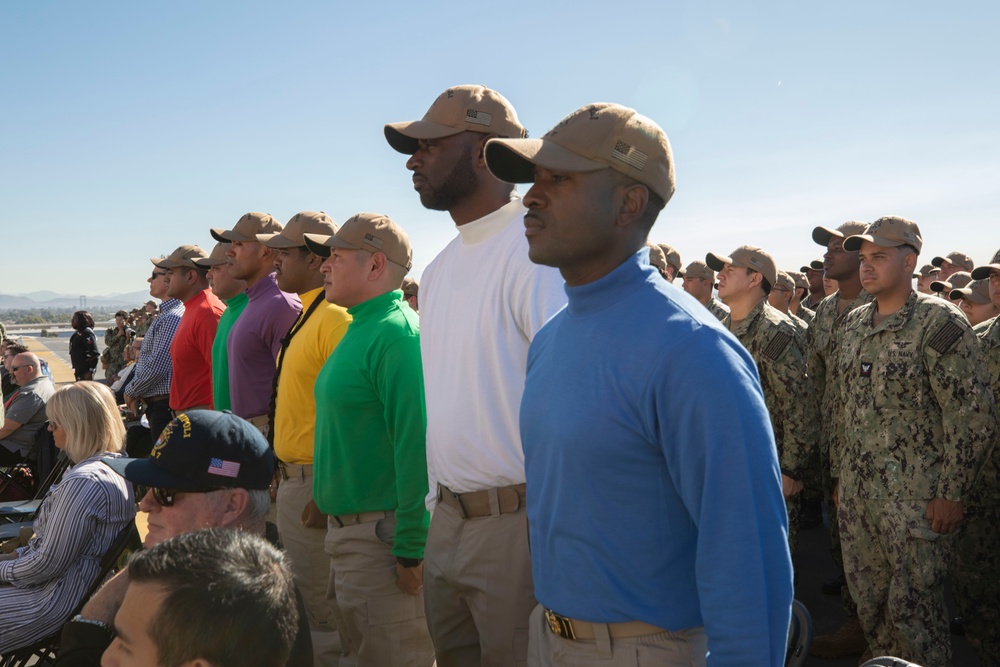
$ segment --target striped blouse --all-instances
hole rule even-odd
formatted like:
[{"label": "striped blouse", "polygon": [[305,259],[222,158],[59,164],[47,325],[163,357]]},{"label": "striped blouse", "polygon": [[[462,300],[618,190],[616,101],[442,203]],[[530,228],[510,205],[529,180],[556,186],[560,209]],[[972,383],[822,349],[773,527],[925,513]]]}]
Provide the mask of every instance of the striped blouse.
[{"label": "striped blouse", "polygon": [[74,610],[98,573],[102,556],[119,532],[136,516],[136,506],[131,485],[101,462],[102,457],[114,455],[104,453],[84,460],[67,470],[61,482],[50,489],[43,501],[34,525],[35,536],[26,546],[19,549],[17,560],[0,561],[0,654],[33,643],[57,632]]}]

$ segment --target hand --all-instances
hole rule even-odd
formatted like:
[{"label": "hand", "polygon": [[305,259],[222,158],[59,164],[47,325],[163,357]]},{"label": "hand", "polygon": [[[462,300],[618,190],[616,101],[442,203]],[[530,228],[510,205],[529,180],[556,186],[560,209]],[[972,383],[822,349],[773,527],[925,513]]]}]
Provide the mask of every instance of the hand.
[{"label": "hand", "polygon": [[138,404],[139,398],[125,393],[124,397],[125,401],[128,411],[132,414],[138,414]]},{"label": "hand", "polygon": [[788,498],[797,494],[803,490],[805,484],[800,480],[795,480],[784,474],[782,474],[782,491],[785,498]]},{"label": "hand", "polygon": [[832,499],[834,506],[839,508],[839,479],[835,481],[835,485],[832,494]]},{"label": "hand", "polygon": [[302,512],[301,521],[303,526],[307,528],[324,529],[328,528],[327,516],[320,511],[314,500],[310,500],[304,508]]},{"label": "hand", "polygon": [[928,503],[925,516],[931,522],[931,530],[940,534],[950,534],[957,531],[963,519],[963,505],[961,501],[952,501],[941,498],[935,498]]},{"label": "hand", "polygon": [[411,568],[404,567],[397,562],[396,566],[397,576],[397,586],[405,593],[411,595],[416,595],[420,593],[423,587],[422,576],[422,562],[416,566]]},{"label": "hand", "polygon": [[95,595],[85,604],[80,613],[83,618],[103,622],[113,626],[115,616],[123,601],[129,584],[128,567],[117,574],[101,587]]}]

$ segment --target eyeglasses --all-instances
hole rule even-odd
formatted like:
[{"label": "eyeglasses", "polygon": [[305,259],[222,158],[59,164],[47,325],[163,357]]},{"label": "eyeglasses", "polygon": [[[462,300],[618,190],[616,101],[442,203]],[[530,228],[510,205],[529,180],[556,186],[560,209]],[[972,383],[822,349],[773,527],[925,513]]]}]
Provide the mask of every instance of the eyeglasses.
[{"label": "eyeglasses", "polygon": [[221,490],[225,487],[216,487],[196,489],[176,489],[156,487],[151,487],[150,489],[156,502],[163,507],[170,507],[174,505],[176,495],[180,493],[208,493]]},{"label": "eyeglasses", "polygon": [[13,366],[11,367],[11,371],[17,371],[21,369],[27,368],[31,368],[34,366],[31,364],[24,364],[26,365],[17,366]]},{"label": "eyeglasses", "polygon": [[166,271],[153,271],[151,275],[151,280],[155,280],[159,277],[168,275]]}]

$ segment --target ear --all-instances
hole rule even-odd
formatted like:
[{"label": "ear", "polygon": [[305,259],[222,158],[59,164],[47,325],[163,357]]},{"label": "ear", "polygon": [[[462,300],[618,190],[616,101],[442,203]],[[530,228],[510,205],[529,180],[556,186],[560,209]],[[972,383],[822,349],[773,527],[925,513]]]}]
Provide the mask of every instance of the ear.
[{"label": "ear", "polygon": [[475,150],[476,159],[475,163],[478,168],[487,169],[485,158],[485,147],[487,142],[491,139],[498,138],[498,134],[484,134],[479,136]]},{"label": "ear", "polygon": [[619,210],[618,221],[619,226],[627,227],[632,225],[641,220],[646,210],[649,198],[649,192],[646,186],[636,183],[622,186],[621,196],[622,198]]},{"label": "ear", "polygon": [[232,527],[239,526],[244,516],[249,504],[249,494],[245,489],[239,488],[232,488],[229,492],[225,501],[220,508],[220,527]]},{"label": "ear", "polygon": [[911,275],[915,273],[915,269],[918,259],[918,254],[911,252],[905,256],[904,262],[905,268],[909,271]]},{"label": "ear", "polygon": [[308,255],[307,265],[310,271],[318,271],[322,265],[326,258],[317,255],[310,252]]},{"label": "ear", "polygon": [[367,279],[370,282],[379,280],[388,268],[388,260],[384,253],[380,252],[375,252],[371,254],[368,265],[369,269]]}]

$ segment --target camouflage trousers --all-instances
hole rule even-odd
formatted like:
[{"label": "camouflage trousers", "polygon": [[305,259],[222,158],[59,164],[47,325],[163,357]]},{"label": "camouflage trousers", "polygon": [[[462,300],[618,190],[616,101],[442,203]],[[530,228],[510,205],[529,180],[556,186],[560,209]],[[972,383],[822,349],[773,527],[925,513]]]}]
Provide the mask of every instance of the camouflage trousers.
[{"label": "camouflage trousers", "polygon": [[788,520],[788,539],[789,547],[793,568],[795,571],[797,562],[796,557],[798,541],[799,523],[801,519],[802,494],[801,492],[793,496],[784,499],[785,501]]},{"label": "camouflage trousers", "polygon": [[966,638],[978,656],[983,667],[1000,664],[1000,504],[995,498],[986,503],[970,499],[961,530],[956,542],[952,571],[953,594],[964,623]]},{"label": "camouflage trousers", "polygon": [[943,586],[950,562],[954,536],[934,533],[925,517],[927,500],[901,500],[867,499],[855,496],[841,499],[838,513],[846,579],[857,608],[858,618],[874,655],[890,655],[923,665],[945,667],[951,665],[951,646]]}]

